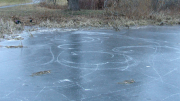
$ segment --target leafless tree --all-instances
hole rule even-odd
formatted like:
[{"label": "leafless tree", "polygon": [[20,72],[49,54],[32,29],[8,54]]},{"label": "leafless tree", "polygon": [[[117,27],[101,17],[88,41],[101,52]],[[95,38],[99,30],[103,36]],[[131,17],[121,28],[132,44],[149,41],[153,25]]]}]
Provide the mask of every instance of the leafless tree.
[{"label": "leafless tree", "polygon": [[159,0],[151,0],[151,5],[153,9],[154,12],[155,10],[155,13],[158,9],[158,4]]},{"label": "leafless tree", "polygon": [[71,10],[75,11],[80,10],[79,4],[79,0],[67,0],[68,2],[68,9]]}]

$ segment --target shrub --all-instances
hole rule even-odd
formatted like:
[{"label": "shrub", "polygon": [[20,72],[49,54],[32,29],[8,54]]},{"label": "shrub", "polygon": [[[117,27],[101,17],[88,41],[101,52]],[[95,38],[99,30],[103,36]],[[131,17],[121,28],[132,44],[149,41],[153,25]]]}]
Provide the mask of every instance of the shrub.
[{"label": "shrub", "polygon": [[63,9],[67,8],[67,5],[59,5],[57,4],[55,5],[51,3],[44,2],[40,2],[39,5],[41,7],[45,7],[51,9]]},{"label": "shrub", "polygon": [[180,11],[180,1],[178,0],[108,0],[107,4],[106,2],[106,7],[105,9],[107,14],[116,15],[121,15],[125,16],[129,18],[137,18],[135,19],[144,18],[149,18],[150,15],[154,13],[165,11],[167,14],[167,10],[169,12],[176,12],[176,14],[179,9]]},{"label": "shrub", "polygon": [[79,0],[79,5],[81,9],[95,9],[93,10],[98,9],[103,9],[104,4],[104,0]]}]

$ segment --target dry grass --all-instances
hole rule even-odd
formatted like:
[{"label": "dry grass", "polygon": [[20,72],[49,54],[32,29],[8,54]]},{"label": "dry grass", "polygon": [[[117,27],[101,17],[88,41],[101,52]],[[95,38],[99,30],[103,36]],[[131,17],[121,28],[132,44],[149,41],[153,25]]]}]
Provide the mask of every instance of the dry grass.
[{"label": "dry grass", "polygon": [[[174,12],[173,11],[169,9],[154,13],[151,6],[151,0],[120,0],[117,2],[118,0],[112,0],[112,2],[109,2],[107,6],[108,7],[103,10],[86,10],[82,9],[81,11],[72,11],[66,10],[68,5],[64,5],[68,2],[65,0],[61,0],[65,3],[61,4],[60,5],[60,0],[58,0],[56,6],[52,5],[53,4],[42,3],[35,5],[30,5],[14,7],[10,8],[0,9],[0,17],[4,20],[1,20],[0,29],[1,27],[0,33],[0,37],[4,37],[3,33],[8,34],[12,34],[12,32],[16,32],[16,30],[23,30],[23,26],[14,24],[12,20],[11,19],[12,15],[17,17],[21,20],[29,17],[33,18],[33,24],[39,25],[41,27],[55,27],[59,28],[70,27],[82,28],[87,27],[112,27],[118,30],[121,27],[141,26],[150,24],[153,25],[169,25],[180,24],[180,15],[178,11]],[[26,24],[25,22],[25,25],[33,25],[28,23]],[[92,1],[90,0],[87,2]]]},{"label": "dry grass", "polygon": [[19,46],[4,46],[7,48],[23,48],[23,46],[21,45],[17,45]]},{"label": "dry grass", "polygon": [[156,13],[152,15],[152,20],[154,21],[153,24],[158,25],[163,24],[161,23],[168,25],[175,25],[180,24],[180,20],[178,16],[170,15],[168,15],[164,13]]},{"label": "dry grass", "polygon": [[10,20],[11,21],[5,21],[1,19],[0,22],[0,38],[5,38],[5,34],[8,35],[6,34],[11,35],[17,33],[20,31],[21,31],[25,28],[23,26],[14,24],[14,22]]},{"label": "dry grass", "polygon": [[104,22],[100,20],[102,19],[90,18],[83,17],[79,17],[75,18],[70,18],[60,22],[51,22],[50,20],[44,21],[39,24],[40,27],[46,27],[53,28],[51,27],[62,28],[67,28],[72,27],[70,28],[74,27],[77,28],[92,27],[101,27],[106,26],[101,22]]},{"label": "dry grass", "polygon": [[[152,0],[111,0],[107,3],[107,7],[105,9],[107,14],[112,15],[123,15],[131,19],[142,19],[149,18],[150,15],[155,13],[155,9],[154,9],[152,4]],[[174,2],[178,0],[159,0],[158,5],[156,2],[157,6],[157,10],[156,13],[163,12],[165,13],[163,14],[179,15],[180,13],[180,1],[176,2]]]},{"label": "dry grass", "polygon": [[145,17],[149,15],[147,14],[150,14],[151,10],[150,5],[151,7],[151,0],[127,0],[129,1],[125,0],[121,0],[117,1],[118,0],[112,0],[114,1],[109,1],[108,6],[107,4],[107,8],[105,8],[107,14],[116,15],[123,15],[131,19],[137,19],[141,18],[140,19]]},{"label": "dry grass", "polygon": [[16,46],[4,46],[7,48],[25,48],[25,45],[24,47],[21,40],[21,44]]}]

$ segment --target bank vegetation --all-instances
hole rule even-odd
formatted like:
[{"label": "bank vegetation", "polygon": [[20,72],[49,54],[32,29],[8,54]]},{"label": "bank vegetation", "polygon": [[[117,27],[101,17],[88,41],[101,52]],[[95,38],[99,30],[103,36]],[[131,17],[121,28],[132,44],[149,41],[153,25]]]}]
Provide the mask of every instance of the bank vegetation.
[{"label": "bank vegetation", "polygon": [[[0,33],[0,37],[4,37],[3,33],[4,34],[10,34],[18,31],[14,30],[23,30],[23,26],[33,26],[35,25],[41,27],[48,27],[67,28],[71,27],[75,28],[96,27],[113,28],[118,31],[121,27],[129,28],[132,26],[156,25],[160,26],[167,25],[176,25],[180,24],[180,0],[79,0],[79,6],[81,10],[79,11],[74,11],[68,10],[68,4],[67,0],[56,0],[55,4],[53,0],[45,0],[37,4],[20,6],[0,9]],[[19,24],[15,24],[15,19],[11,18],[13,17],[22,22]]]}]

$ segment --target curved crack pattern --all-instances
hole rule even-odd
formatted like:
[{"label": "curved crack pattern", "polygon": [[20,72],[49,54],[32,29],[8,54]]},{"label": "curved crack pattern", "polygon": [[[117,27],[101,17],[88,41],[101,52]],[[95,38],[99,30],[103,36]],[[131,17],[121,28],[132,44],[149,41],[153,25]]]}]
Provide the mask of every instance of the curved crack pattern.
[{"label": "curved crack pattern", "polygon": [[[164,29],[160,28],[146,27],[145,28],[125,30],[118,32],[114,32],[110,30],[80,31],[55,31],[55,33],[50,31],[38,31],[33,39],[28,39],[22,42],[32,47],[21,50],[19,49],[11,49],[1,48],[0,55],[5,57],[0,57],[0,79],[0,100],[5,101],[56,101],[57,99],[61,101],[136,101],[146,101],[150,100],[155,101],[170,101],[168,100],[176,101],[180,100],[179,95],[180,94],[179,89],[180,84],[179,73],[180,51],[180,47],[176,43],[180,43],[178,38],[180,34],[177,34],[180,30],[179,28],[168,27]],[[35,76],[29,76],[33,73],[41,71],[46,71],[51,69],[51,73]],[[6,44],[12,44],[15,42],[9,41],[1,43]],[[133,83],[122,83],[129,80],[133,80]],[[173,32],[170,35],[169,32]]]}]

